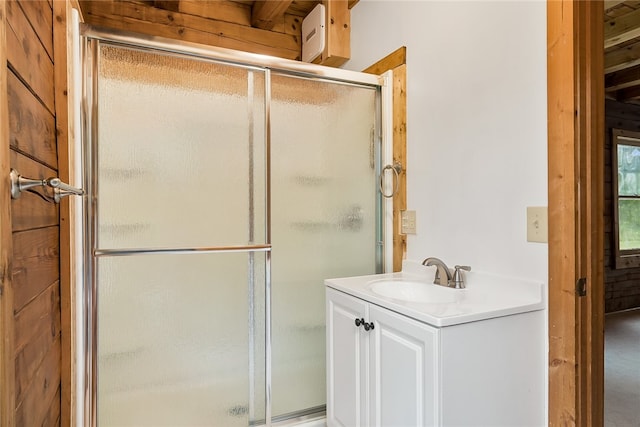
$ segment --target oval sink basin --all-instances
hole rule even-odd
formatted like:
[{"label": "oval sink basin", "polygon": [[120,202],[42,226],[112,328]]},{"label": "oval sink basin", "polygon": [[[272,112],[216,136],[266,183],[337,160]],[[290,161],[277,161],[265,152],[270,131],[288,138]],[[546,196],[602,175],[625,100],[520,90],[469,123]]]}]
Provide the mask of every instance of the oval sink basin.
[{"label": "oval sink basin", "polygon": [[367,287],[375,294],[385,297],[409,302],[432,303],[437,304],[456,302],[456,292],[460,293],[460,290],[446,288],[438,285],[428,284],[424,282],[401,280],[386,279],[388,280],[380,280],[371,282]]}]

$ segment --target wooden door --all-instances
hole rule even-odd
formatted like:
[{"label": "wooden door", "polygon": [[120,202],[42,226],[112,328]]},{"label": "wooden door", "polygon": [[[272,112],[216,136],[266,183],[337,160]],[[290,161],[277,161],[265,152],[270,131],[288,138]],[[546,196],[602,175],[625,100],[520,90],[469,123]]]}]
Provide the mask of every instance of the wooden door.
[{"label": "wooden door", "polygon": [[368,335],[362,326],[356,326],[356,319],[367,319],[368,315],[366,302],[326,287],[327,300],[326,304],[327,354],[327,426],[341,426],[364,427],[369,425],[367,421],[367,353]]}]

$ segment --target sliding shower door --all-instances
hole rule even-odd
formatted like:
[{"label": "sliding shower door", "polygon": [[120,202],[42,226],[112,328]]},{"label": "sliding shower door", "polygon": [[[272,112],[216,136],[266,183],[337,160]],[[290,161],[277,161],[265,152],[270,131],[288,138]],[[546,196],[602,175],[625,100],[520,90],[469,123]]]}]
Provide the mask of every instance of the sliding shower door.
[{"label": "sliding shower door", "polygon": [[84,329],[86,333],[85,417],[89,426],[250,426],[323,411],[326,404],[324,278],[370,274],[382,271],[382,205],[379,186],[381,150],[381,90],[377,77],[333,69],[337,77],[330,79],[325,68],[156,39],[143,39],[84,27],[83,63],[84,85],[83,131],[85,204],[84,209]]},{"label": "sliding shower door", "polygon": [[95,382],[97,423],[101,426],[245,426],[265,418],[265,291],[269,252],[266,237],[266,202],[265,71],[91,41],[87,49],[92,61],[93,133],[88,162],[91,238],[93,278]]},{"label": "sliding shower door", "polygon": [[377,131],[376,128],[376,88],[344,84],[325,80],[310,80],[271,72],[271,152],[272,296],[272,409],[275,418],[323,409],[326,402],[325,371],[325,317],[324,278],[374,274],[379,270],[380,246],[376,245],[379,237],[376,214],[379,198],[376,185]]}]

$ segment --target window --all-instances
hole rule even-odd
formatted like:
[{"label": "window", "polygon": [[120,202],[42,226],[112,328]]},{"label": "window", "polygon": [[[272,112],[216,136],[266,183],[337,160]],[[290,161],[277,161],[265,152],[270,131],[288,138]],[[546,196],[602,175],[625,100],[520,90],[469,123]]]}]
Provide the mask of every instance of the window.
[{"label": "window", "polygon": [[614,129],[612,137],[612,168],[613,172],[614,216],[615,260],[616,268],[640,267],[640,133]]}]

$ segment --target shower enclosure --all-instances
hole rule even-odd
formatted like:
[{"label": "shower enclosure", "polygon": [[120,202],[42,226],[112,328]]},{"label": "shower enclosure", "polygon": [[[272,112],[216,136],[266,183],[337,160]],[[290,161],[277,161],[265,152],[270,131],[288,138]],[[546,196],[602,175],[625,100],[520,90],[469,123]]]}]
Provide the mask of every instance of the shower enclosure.
[{"label": "shower enclosure", "polygon": [[80,42],[83,82],[83,184],[87,195],[83,204],[85,372],[85,417],[88,425],[196,425],[237,426],[258,425],[325,410],[324,278],[381,272],[383,268],[383,202],[378,188],[382,157],[380,77],[165,40],[103,31],[83,25]]}]

